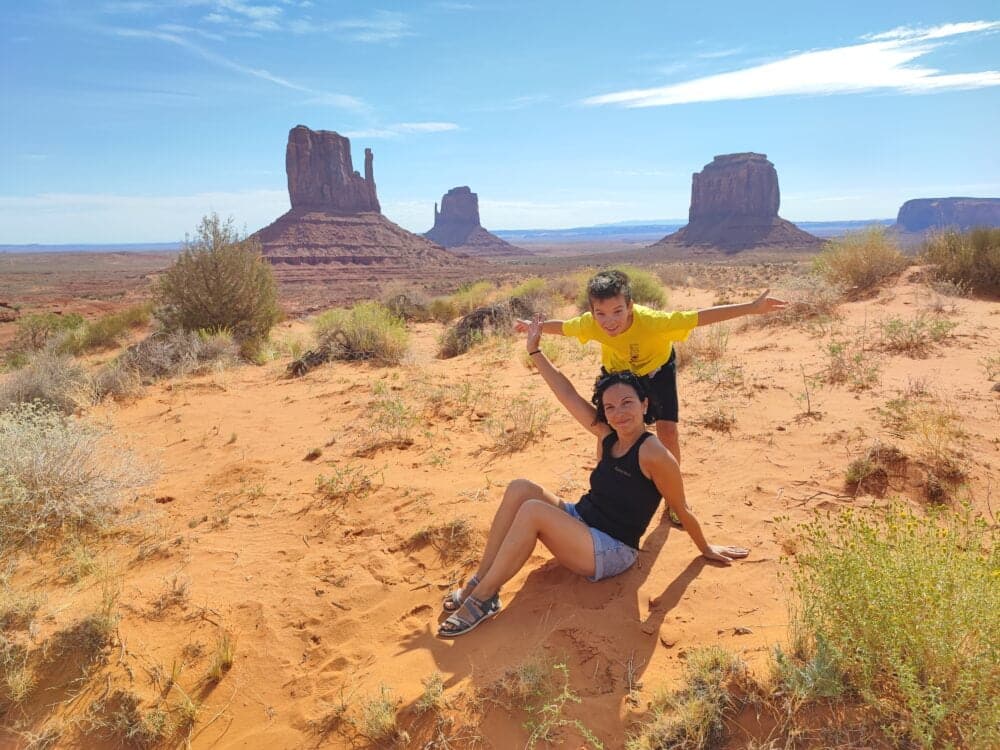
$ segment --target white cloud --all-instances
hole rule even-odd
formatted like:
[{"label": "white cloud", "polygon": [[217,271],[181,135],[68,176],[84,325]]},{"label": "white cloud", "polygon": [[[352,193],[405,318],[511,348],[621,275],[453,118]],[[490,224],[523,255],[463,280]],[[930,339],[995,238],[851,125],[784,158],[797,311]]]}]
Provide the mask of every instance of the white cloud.
[{"label": "white cloud", "polygon": [[255,68],[244,65],[198,45],[179,34],[162,31],[116,28],[111,31],[118,36],[128,38],[152,38],[182,47],[216,65],[236,72],[263,80],[288,89],[312,95],[323,103],[351,110],[360,111],[366,108],[365,103],[350,95],[318,91],[273,74],[265,69]]},{"label": "white cloud", "polygon": [[252,232],[268,224],[290,208],[286,190],[259,190],[239,192],[208,192],[185,196],[160,196],[48,193],[29,196],[0,196],[0,244],[120,243],[125,242],[176,242],[194,230],[202,216],[213,211],[224,217],[232,217],[237,227]]},{"label": "white cloud", "polygon": [[900,28],[867,37],[864,43],[844,47],[793,54],[777,61],[661,87],[621,91],[587,98],[582,103],[589,105],[615,104],[631,108],[661,106],[701,102],[760,98],[784,95],[824,95],[881,91],[915,94],[952,89],[968,89],[1000,85],[1000,71],[946,74],[935,69],[913,65],[914,61],[941,46],[940,40],[963,34],[996,32],[1000,27],[1000,22],[977,21],[922,29]]},{"label": "white cloud", "polygon": [[417,122],[415,123],[400,123],[377,128],[345,132],[344,136],[350,138],[365,138],[369,139],[378,138],[395,138],[403,135],[425,133],[435,133],[459,130],[458,124],[446,122]]}]

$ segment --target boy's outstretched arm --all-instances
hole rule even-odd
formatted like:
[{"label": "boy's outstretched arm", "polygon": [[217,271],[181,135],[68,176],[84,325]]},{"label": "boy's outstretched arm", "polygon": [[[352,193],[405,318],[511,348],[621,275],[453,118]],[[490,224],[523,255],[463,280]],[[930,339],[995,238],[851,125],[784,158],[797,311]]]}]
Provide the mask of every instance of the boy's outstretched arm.
[{"label": "boy's outstretched arm", "polygon": [[786,308],[788,303],[782,300],[768,296],[770,290],[766,289],[760,296],[753,301],[746,303],[715,306],[698,310],[698,326],[713,324],[748,315],[766,314]]},{"label": "boy's outstretched arm", "polygon": [[[563,321],[556,319],[542,321],[542,328],[541,330],[543,334],[558,335],[563,335]],[[515,330],[520,333],[526,333],[531,322],[528,320],[517,319],[515,323]]]}]

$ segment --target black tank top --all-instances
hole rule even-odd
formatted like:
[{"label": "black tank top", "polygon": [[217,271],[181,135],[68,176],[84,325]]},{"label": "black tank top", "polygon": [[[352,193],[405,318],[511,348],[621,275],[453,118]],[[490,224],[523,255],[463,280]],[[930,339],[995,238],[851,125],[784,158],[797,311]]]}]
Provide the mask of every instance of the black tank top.
[{"label": "black tank top", "polygon": [[652,433],[644,432],[625,455],[619,458],[613,458],[612,447],[618,439],[616,432],[612,432],[602,441],[602,457],[590,477],[590,491],[582,497],[576,507],[581,518],[590,526],[606,533],[633,548],[638,549],[640,540],[659,504],[661,495],[655,484],[642,473],[638,457],[640,446]]}]

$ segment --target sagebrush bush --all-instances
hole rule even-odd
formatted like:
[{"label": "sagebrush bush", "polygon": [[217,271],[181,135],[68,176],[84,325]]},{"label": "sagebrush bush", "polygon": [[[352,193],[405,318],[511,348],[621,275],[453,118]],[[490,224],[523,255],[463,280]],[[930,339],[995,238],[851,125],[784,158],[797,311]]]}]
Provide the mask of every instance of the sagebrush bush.
[{"label": "sagebrush bush", "polygon": [[141,382],[150,383],[165,378],[201,373],[214,368],[220,369],[235,364],[239,358],[239,348],[228,333],[186,332],[178,331],[172,333],[158,332],[125,350],[115,361],[99,372],[95,379],[99,393],[104,389],[105,394],[116,395],[116,382],[121,384],[125,394],[129,392],[130,373],[136,374]]},{"label": "sagebrush bush", "polygon": [[275,281],[270,265],[261,257],[259,240],[239,236],[231,219],[224,222],[215,213],[203,218],[197,229],[195,239],[187,240],[179,257],[154,285],[154,298],[157,304],[154,314],[166,330],[229,332],[239,344],[252,345],[265,340],[271,328],[280,318]]},{"label": "sagebrush bush", "polygon": [[509,295],[510,299],[518,301],[519,305],[526,310],[525,317],[540,316],[544,318],[550,317],[556,304],[556,295],[549,286],[546,280],[535,276],[522,282],[512,289]]},{"label": "sagebrush bush", "polygon": [[[630,282],[633,302],[639,304],[654,308],[663,308],[667,303],[667,296],[660,278],[652,273],[636,267],[627,265],[620,265],[606,270],[617,270],[626,274]],[[583,282],[578,292],[576,300],[578,308],[582,311],[590,311],[590,302],[587,290],[587,283],[589,276]]]},{"label": "sagebrush bush", "polygon": [[319,346],[330,353],[331,358],[345,360],[369,360],[386,365],[398,364],[403,358],[407,349],[408,334],[403,321],[382,305],[374,302],[361,302],[348,309],[337,309],[326,311],[314,320],[314,333]]},{"label": "sagebrush bush", "polygon": [[80,407],[91,403],[93,395],[90,380],[84,368],[67,355],[44,351],[30,357],[24,367],[7,375],[0,383],[0,411],[15,404],[37,401],[45,403],[64,413],[71,413]]},{"label": "sagebrush bush", "polygon": [[4,552],[24,546],[56,539],[66,530],[78,534],[107,528],[119,513],[124,495],[148,481],[148,473],[125,446],[116,443],[106,429],[93,423],[62,415],[50,407],[36,402],[16,405],[0,413],[0,551]]},{"label": "sagebrush bush", "polygon": [[430,308],[431,302],[427,294],[421,290],[403,282],[393,282],[386,286],[381,296],[381,301],[384,307],[397,317],[407,321],[424,322],[433,319]]},{"label": "sagebrush bush", "polygon": [[960,288],[973,289],[979,292],[1000,293],[1000,228],[977,228],[969,232],[946,231],[932,236],[927,242],[923,251],[923,259],[934,267],[934,272],[937,278],[956,284]]},{"label": "sagebrush bush", "polygon": [[887,716],[906,734],[900,741],[926,747],[1000,747],[1000,671],[996,670],[1000,628],[1000,549],[997,529],[967,509],[920,517],[902,506],[894,505],[880,511],[856,512],[850,509],[833,518],[817,520],[802,527],[803,541],[792,574],[798,601],[797,626],[817,646],[821,641],[847,686],[853,689],[877,712]]},{"label": "sagebrush bush", "polygon": [[908,264],[897,243],[883,227],[873,227],[866,230],[847,234],[840,238],[829,241],[814,261],[814,269],[830,283],[841,285],[851,291],[863,291],[868,290],[890,277],[902,271]]}]

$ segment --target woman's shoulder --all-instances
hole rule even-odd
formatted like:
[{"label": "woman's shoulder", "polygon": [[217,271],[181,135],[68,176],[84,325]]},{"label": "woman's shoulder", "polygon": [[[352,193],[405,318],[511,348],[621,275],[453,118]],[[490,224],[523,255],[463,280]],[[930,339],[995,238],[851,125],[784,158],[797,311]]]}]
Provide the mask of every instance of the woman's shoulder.
[{"label": "woman's shoulder", "polygon": [[669,451],[658,438],[655,433],[647,432],[640,439],[638,456],[641,465],[645,462],[655,462],[671,456]]}]

